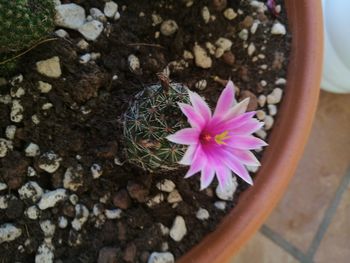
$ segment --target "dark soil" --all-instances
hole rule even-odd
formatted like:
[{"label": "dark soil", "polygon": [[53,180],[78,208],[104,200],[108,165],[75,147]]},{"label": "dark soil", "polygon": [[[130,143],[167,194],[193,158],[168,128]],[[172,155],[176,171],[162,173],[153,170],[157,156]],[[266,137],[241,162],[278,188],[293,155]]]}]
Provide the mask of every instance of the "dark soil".
[{"label": "dark soil", "polygon": [[[228,21],[221,12],[215,11],[211,1],[195,1],[191,7],[185,7],[185,1],[117,0],[122,17],[117,21],[110,20],[103,34],[85,50],[80,50],[76,45],[82,38],[79,33],[69,30],[70,39],[59,39],[43,44],[21,57],[18,72],[24,75],[24,81],[18,85],[27,91],[20,100],[24,108],[24,120],[19,123],[12,123],[10,119],[11,104],[0,103],[0,137],[4,137],[7,125],[16,125],[17,129],[13,143],[13,150],[0,160],[0,181],[8,184],[8,189],[1,191],[0,195],[12,196],[7,209],[0,210],[0,224],[13,223],[22,229],[22,235],[14,241],[0,244],[0,262],[34,262],[38,247],[44,238],[39,222],[48,218],[57,225],[53,241],[56,262],[97,262],[99,253],[112,253],[116,260],[100,262],[147,262],[148,255],[154,251],[162,251],[163,242],[168,242],[169,250],[177,259],[201,240],[205,235],[214,230],[222,218],[237,203],[239,194],[248,186],[240,180],[233,202],[228,201],[225,212],[216,208],[213,203],[219,200],[215,194],[216,182],[204,191],[199,191],[198,175],[187,180],[183,178],[186,169],[169,173],[152,175],[128,163],[124,155],[121,119],[130,100],[146,85],[157,81],[156,73],[162,71],[170,62],[182,60],[184,50],[192,51],[195,41],[203,46],[208,41],[214,43],[220,36],[233,40],[231,52],[218,60],[212,55],[213,66],[206,70],[196,67],[193,60],[186,60],[189,66],[177,69],[170,65],[171,79],[187,84],[190,89],[196,90],[195,83],[203,78],[209,82],[205,90],[197,90],[213,107],[223,87],[224,80],[231,78],[240,90],[241,97],[252,96],[251,110],[257,110],[257,97],[261,94],[267,95],[276,87],[274,83],[280,77],[286,78],[287,60],[290,49],[290,36],[275,36],[270,34],[270,29],[276,17],[268,11],[260,15],[244,1],[229,1],[228,6],[244,12],[232,21]],[[86,206],[91,214],[81,231],[74,231],[69,224],[75,216],[74,204],[68,200],[58,203],[54,208],[43,210],[39,220],[28,219],[23,211],[34,203],[19,198],[17,190],[27,181],[35,181],[45,190],[63,189],[63,178],[66,168],[83,166],[83,180],[75,193],[78,197],[78,203]],[[25,157],[24,149],[31,142],[38,144],[42,153],[53,151],[62,158],[60,168],[52,175],[38,168],[39,157]],[[183,200],[175,205],[169,204],[166,200],[150,207],[145,202],[161,192],[154,185],[165,178],[173,181]],[[36,72],[35,62],[59,55],[63,76],[58,79],[47,78]],[[171,229],[174,218],[180,214],[185,220],[188,232],[181,242],[176,242],[169,237],[161,234],[159,222]],[[177,33],[170,37],[160,36],[155,40],[155,32],[159,30],[159,26],[152,26],[151,15],[154,11],[164,19],[174,19],[179,27]],[[105,220],[103,224],[91,213],[95,204],[99,204],[104,209],[123,208],[121,219]],[[256,33],[250,35],[246,43],[237,36],[245,26],[249,31],[251,25],[248,15],[261,22]],[[103,10],[104,2],[95,0],[63,1],[76,2],[88,10],[93,6]],[[79,56],[88,52],[100,52],[101,57],[86,64],[79,64]],[[130,54],[134,54],[140,59],[141,67],[136,73],[130,71],[127,59]],[[206,5],[217,20],[205,24],[199,11]],[[92,178],[90,168],[95,162],[103,168],[103,175],[97,179]],[[47,95],[37,90],[38,80],[50,83],[53,88]],[[211,217],[207,220],[198,220],[195,215],[199,208],[207,209]],[[255,43],[256,51],[253,56],[248,56],[243,44]],[[57,226],[58,218],[63,215],[68,219],[68,228],[62,229]],[[36,177],[27,177],[28,165],[37,171]],[[11,88],[10,84],[0,88],[1,95],[8,94]],[[286,25],[286,18],[283,7],[278,20]],[[53,107],[47,111],[41,108],[44,103],[52,103]],[[37,115],[41,123],[33,124],[32,115]],[[124,165],[116,165],[116,157]],[[267,86],[260,85],[262,80],[266,80]],[[260,68],[265,63],[268,69]],[[259,54],[265,55],[254,59]]]}]

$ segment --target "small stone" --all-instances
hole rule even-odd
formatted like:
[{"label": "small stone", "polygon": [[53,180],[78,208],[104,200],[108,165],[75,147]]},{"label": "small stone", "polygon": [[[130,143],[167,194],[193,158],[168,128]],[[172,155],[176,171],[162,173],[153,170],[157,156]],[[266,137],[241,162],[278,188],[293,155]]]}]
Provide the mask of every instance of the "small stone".
[{"label": "small stone", "polygon": [[7,95],[0,95],[0,103],[2,103],[6,105],[11,104],[12,100],[12,99],[10,95],[6,94]]},{"label": "small stone", "polygon": [[246,16],[242,22],[240,24],[242,27],[247,29],[251,27],[252,26],[254,21],[253,17],[248,15],[249,16]]},{"label": "small stone", "polygon": [[82,50],[86,50],[89,46],[89,44],[86,40],[82,39],[77,43],[77,47]]},{"label": "small stone", "polygon": [[94,163],[94,165],[93,163],[90,169],[92,174],[92,176],[95,180],[96,179],[100,177],[103,173],[102,167],[98,164]]},{"label": "small stone", "polygon": [[233,66],[235,62],[235,58],[234,54],[230,51],[227,52],[226,52],[222,55],[222,59],[224,62],[226,64],[230,66]]},{"label": "small stone", "polygon": [[210,21],[210,12],[207,6],[204,6],[201,11],[201,15],[203,19],[206,24]]},{"label": "small stone", "polygon": [[271,34],[276,35],[285,35],[286,33],[286,29],[284,25],[277,21],[272,27],[271,32]]},{"label": "small stone", "polygon": [[161,245],[161,251],[165,252],[169,250],[169,246],[167,242],[163,242]]},{"label": "small stone", "polygon": [[245,41],[248,39],[249,35],[249,33],[247,29],[242,29],[239,33],[238,35],[240,39],[244,40]]},{"label": "small stone", "polygon": [[81,56],[80,55],[79,62],[80,64],[84,64],[88,63],[91,59],[91,55],[92,54],[88,53],[86,54],[85,54]]},{"label": "small stone", "polygon": [[212,0],[212,4],[215,10],[220,12],[224,10],[227,6],[227,0]]},{"label": "small stone", "polygon": [[10,89],[10,93],[11,97],[15,98],[19,98],[23,96],[24,94],[25,96],[25,90],[21,87],[15,86]]},{"label": "small stone", "polygon": [[199,90],[205,90],[207,86],[207,80],[203,79],[195,83],[195,88]]},{"label": "small stone", "polygon": [[232,176],[231,183],[228,185],[223,189],[222,188],[219,184],[216,188],[216,194],[218,197],[219,198],[226,201],[230,201],[233,200],[234,194],[237,188],[238,184],[237,180],[235,176]]},{"label": "small stone", "polygon": [[34,205],[29,207],[24,211],[26,212],[24,212],[27,217],[32,220],[35,220],[39,218],[41,213],[37,206]]},{"label": "small stone", "polygon": [[51,58],[46,60],[38,61],[36,64],[37,71],[41,74],[48,77],[53,78],[58,78],[60,77],[62,73],[60,65],[60,60],[58,56],[55,56]]},{"label": "small stone", "polygon": [[140,69],[140,62],[138,57],[133,54],[130,54],[128,57],[128,62],[130,71],[135,73],[136,72]]},{"label": "small stone", "polygon": [[18,123],[22,121],[24,116],[23,115],[24,109],[19,100],[13,100],[11,109],[10,116],[11,121]]},{"label": "small stone", "polygon": [[105,212],[106,217],[109,219],[114,219],[121,218],[121,216],[122,210],[118,209],[106,209]]},{"label": "small stone", "polygon": [[41,93],[47,93],[51,91],[52,87],[52,85],[48,83],[41,81],[39,81],[38,84],[38,88]]},{"label": "small stone", "polygon": [[53,207],[59,202],[64,200],[68,198],[67,193],[65,189],[55,189],[57,190],[50,191],[43,194],[38,204],[38,207],[42,210]]},{"label": "small stone", "polygon": [[266,112],[262,110],[258,110],[257,112],[256,110],[256,115],[257,119],[261,120],[262,122],[265,118],[266,114]]},{"label": "small stone", "polygon": [[33,167],[29,166],[28,165],[27,174],[28,177],[33,177],[37,175],[37,173]]},{"label": "small stone", "polygon": [[264,107],[265,104],[267,99],[265,95],[260,95],[258,98],[258,103],[260,107]]},{"label": "small stone", "polygon": [[126,190],[125,189],[121,189],[123,190],[120,190],[114,195],[113,200],[113,204],[117,207],[122,209],[126,209],[130,207],[131,203],[131,200]]},{"label": "small stone", "polygon": [[269,106],[268,104],[269,115],[271,116],[275,116],[277,113],[277,106],[272,104],[270,104]]},{"label": "small stone", "polygon": [[157,183],[156,186],[160,191],[166,192],[170,193],[171,192],[175,189],[176,185],[170,180],[168,179],[166,179],[162,181]]},{"label": "small stone", "polygon": [[268,83],[264,80],[261,80],[260,83],[262,87],[265,87],[267,84]]},{"label": "small stone", "polygon": [[21,236],[22,232],[21,228],[17,228],[17,227],[10,223],[7,223],[0,225],[0,244],[6,242],[10,242],[16,239]]},{"label": "small stone", "polygon": [[114,20],[119,20],[121,16],[119,12],[116,12],[115,17],[114,15]]},{"label": "small stone", "polygon": [[254,93],[250,92],[252,91],[245,90],[240,92],[240,101],[245,100],[243,99],[249,98],[249,103],[247,109],[247,111],[255,111],[257,109],[258,105],[257,98]]},{"label": "small stone", "polygon": [[39,246],[39,247],[35,256],[35,263],[53,263],[54,261],[54,246],[53,248],[52,244],[48,244],[45,242]]},{"label": "small stone", "polygon": [[55,31],[55,35],[61,38],[68,38],[69,36],[68,32],[63,29],[60,29]]},{"label": "small stone", "polygon": [[40,120],[37,114],[34,114],[31,118],[33,123],[36,125],[38,125],[40,122]]},{"label": "small stone", "polygon": [[117,257],[118,249],[113,247],[102,247],[104,248],[100,249],[98,258],[97,263],[117,263]]},{"label": "small stone", "polygon": [[236,18],[237,17],[237,13],[231,8],[227,8],[224,12],[224,14],[223,12],[225,18],[229,20],[232,20]]},{"label": "small stone", "polygon": [[100,58],[101,57],[101,53],[97,52],[92,52],[91,54],[90,52],[91,58],[91,60],[95,60],[94,61]]},{"label": "small stone", "polygon": [[88,219],[89,213],[88,209],[84,205],[80,204],[77,204],[75,207],[75,217],[71,224],[73,229],[77,231],[80,231],[82,227]]},{"label": "small stone", "polygon": [[153,252],[148,259],[147,263],[175,263],[175,260],[174,255],[169,252]]},{"label": "small stone", "polygon": [[72,191],[77,191],[79,187],[81,187],[83,184],[83,175],[84,171],[82,166],[79,164],[75,167],[68,167],[64,175],[63,184],[64,188],[68,189]]},{"label": "small stone", "polygon": [[250,43],[248,47],[248,55],[251,56],[252,56],[255,51],[256,51],[256,47],[255,47],[254,43]]},{"label": "small stone", "polygon": [[218,48],[217,48],[215,52],[215,56],[216,58],[220,58],[224,53],[224,49],[220,47]]},{"label": "small stone", "polygon": [[225,210],[226,208],[226,202],[222,201],[216,201],[214,204],[215,207],[220,210]]},{"label": "small stone", "polygon": [[30,144],[26,147],[25,151],[25,155],[28,157],[35,157],[39,155],[40,153],[40,149],[38,145],[34,143],[28,143]]},{"label": "small stone", "polygon": [[188,50],[184,50],[183,57],[185,60],[192,60],[194,58],[193,54],[189,51]]},{"label": "small stone", "polygon": [[199,208],[199,209],[196,214],[196,218],[200,220],[205,220],[209,218],[210,216],[208,210],[207,210],[203,208]]},{"label": "small stone", "polygon": [[152,26],[156,26],[162,23],[163,21],[162,17],[158,14],[152,14]]},{"label": "small stone", "polygon": [[283,90],[279,88],[275,88],[267,97],[267,103],[270,104],[276,104],[280,102],[282,98]]},{"label": "small stone", "polygon": [[220,37],[215,43],[215,44],[218,48],[222,48],[224,52],[226,51],[230,51],[230,50],[232,46],[232,41],[226,38]]},{"label": "small stone", "polygon": [[135,262],[135,260],[137,249],[135,244],[133,243],[129,243],[124,251],[123,259],[127,262]]},{"label": "small stone", "polygon": [[247,170],[252,173],[256,173],[259,169],[259,166],[247,166]]},{"label": "small stone", "polygon": [[172,203],[170,204],[181,202],[183,200],[180,194],[177,190],[172,191],[168,196],[167,199],[168,203]]},{"label": "small stone", "polygon": [[80,27],[79,27],[78,31],[85,37],[85,39],[92,41],[95,41],[99,36],[102,32],[104,27],[103,28],[103,23],[100,23],[102,22],[96,20],[92,20],[92,21],[86,23]]},{"label": "small stone", "polygon": [[8,207],[8,195],[4,196],[0,196],[0,209],[7,209]]},{"label": "small stone", "polygon": [[128,192],[131,197],[131,198],[135,199],[139,202],[142,203],[146,202],[148,194],[148,189],[146,189],[143,185],[136,183],[132,182],[128,182],[127,187]]},{"label": "small stone", "polygon": [[78,195],[74,194],[71,194],[69,197],[69,201],[74,205],[76,205],[78,203],[79,199]]},{"label": "small stone", "polygon": [[9,140],[13,140],[15,137],[15,135],[17,127],[14,125],[10,125],[6,127],[6,129],[5,134],[6,136]]},{"label": "small stone", "polygon": [[272,63],[272,69],[277,70],[278,70],[282,69],[283,65],[283,64],[285,61],[285,56],[283,52],[278,52],[277,50],[274,54],[274,59]]},{"label": "small stone", "polygon": [[267,136],[267,132],[263,129],[260,129],[254,133],[260,138],[264,140],[264,138],[265,140]]},{"label": "small stone", "polygon": [[37,182],[33,181],[29,181],[21,187],[18,191],[19,195],[22,200],[29,199],[33,202],[35,202],[39,200],[42,197],[43,193],[43,189],[39,186]]},{"label": "small stone", "polygon": [[280,78],[275,81],[275,85],[285,85],[287,83],[286,79],[282,78]]},{"label": "small stone", "polygon": [[216,51],[216,49],[215,45],[214,45],[210,42],[206,42],[205,45],[207,49],[211,55],[214,55]]},{"label": "small stone", "polygon": [[118,10],[118,6],[115,2],[111,1],[109,1],[105,3],[104,9],[104,13],[107,17],[111,18],[115,16],[115,15]]},{"label": "small stone", "polygon": [[2,158],[6,156],[9,151],[13,149],[12,142],[8,140],[1,138],[0,139],[0,158]]},{"label": "small stone", "polygon": [[178,242],[182,240],[182,238],[186,235],[187,231],[185,221],[182,216],[176,216],[176,217],[170,230],[170,236],[174,241]]},{"label": "small stone", "polygon": [[58,224],[59,228],[64,229],[68,226],[68,221],[66,217],[62,216],[61,215],[58,219]]},{"label": "small stone", "polygon": [[7,189],[7,185],[4,183],[0,182],[0,191],[5,190]]},{"label": "small stone", "polygon": [[45,220],[40,222],[40,227],[43,232],[45,237],[53,237],[55,232],[56,227],[54,223],[52,221],[48,220]]},{"label": "small stone", "polygon": [[163,22],[162,23],[160,27],[160,32],[165,36],[170,36],[174,34],[178,29],[178,27],[177,23],[173,20],[167,20]]},{"label": "small stone", "polygon": [[270,130],[272,127],[274,123],[274,118],[272,116],[268,115],[267,115],[264,120],[265,125],[264,126],[265,130]]},{"label": "small stone", "polygon": [[252,25],[250,29],[251,34],[255,34],[257,30],[260,23],[257,19]]},{"label": "small stone", "polygon": [[160,230],[163,236],[169,235],[169,231],[170,232],[169,228],[165,226],[161,223],[158,224],[160,228]]},{"label": "small stone", "polygon": [[39,168],[49,173],[53,173],[59,168],[62,158],[61,158],[56,154],[52,151],[49,151],[40,156],[38,163]]},{"label": "small stone", "polygon": [[194,56],[195,58],[195,62],[196,66],[201,67],[199,68],[207,69],[211,67],[212,65],[212,60],[208,55],[206,51],[200,46],[196,44],[193,49]]},{"label": "small stone", "polygon": [[56,5],[55,25],[71,29],[77,29],[81,26],[82,26],[85,21],[86,17],[85,16],[85,12],[84,8],[76,4],[72,3],[68,4],[65,4],[57,6]]},{"label": "small stone", "polygon": [[250,1],[250,5],[256,9],[258,13],[264,13],[267,9],[267,8],[264,3],[256,0],[252,0],[254,1]]},{"label": "small stone", "polygon": [[97,20],[101,22],[106,22],[107,20],[105,16],[102,12],[102,11],[97,8],[91,8],[90,11],[90,13],[93,19]]}]

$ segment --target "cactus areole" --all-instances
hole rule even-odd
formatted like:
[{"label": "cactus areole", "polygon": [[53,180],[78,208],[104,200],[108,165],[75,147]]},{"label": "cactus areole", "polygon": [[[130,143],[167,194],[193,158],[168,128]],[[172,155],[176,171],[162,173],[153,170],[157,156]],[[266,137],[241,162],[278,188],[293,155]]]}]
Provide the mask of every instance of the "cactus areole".
[{"label": "cactus areole", "polygon": [[138,93],[130,104],[124,116],[124,135],[126,146],[128,161],[151,172],[159,171],[174,170],[180,167],[178,163],[186,150],[187,146],[176,144],[169,141],[165,138],[169,135],[188,126],[186,119],[179,108],[178,103],[189,103],[188,89],[184,84],[171,82],[167,78],[162,75],[159,78],[161,83],[148,86]]}]

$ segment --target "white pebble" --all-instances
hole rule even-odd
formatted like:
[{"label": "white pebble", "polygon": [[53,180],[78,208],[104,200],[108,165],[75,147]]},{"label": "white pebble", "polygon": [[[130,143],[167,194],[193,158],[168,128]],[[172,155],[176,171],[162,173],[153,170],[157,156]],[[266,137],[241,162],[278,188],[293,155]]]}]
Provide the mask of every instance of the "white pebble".
[{"label": "white pebble", "polygon": [[248,39],[249,35],[249,33],[247,29],[242,29],[239,33],[238,35],[240,39],[244,40],[245,41]]},{"label": "white pebble", "polygon": [[68,32],[63,29],[60,29],[55,31],[55,35],[61,38],[68,38],[69,36]]},{"label": "white pebble", "polygon": [[40,222],[40,227],[43,232],[45,237],[53,237],[55,232],[56,227],[54,223],[52,221],[48,220],[45,220]]},{"label": "white pebble", "polygon": [[10,116],[11,121],[18,123],[22,121],[23,119],[23,115],[24,109],[19,100],[13,100],[12,103],[11,111]]},{"label": "white pebble", "polygon": [[39,218],[41,213],[37,206],[34,205],[29,207],[24,211],[26,212],[24,212],[27,217],[32,220],[35,220]]},{"label": "white pebble", "polygon": [[173,20],[167,20],[163,22],[160,27],[160,32],[165,36],[170,36],[174,34],[178,29],[178,27],[177,23]]},{"label": "white pebble", "polygon": [[17,127],[14,125],[10,125],[6,127],[6,129],[5,134],[6,136],[9,140],[13,140],[15,137],[15,135]]},{"label": "white pebble", "polygon": [[92,54],[88,53],[86,54],[85,54],[81,56],[80,55],[79,62],[80,64],[84,64],[88,63],[91,59],[91,55]]},{"label": "white pebble", "polygon": [[265,103],[266,103],[266,99],[267,99],[265,95],[260,95],[258,98],[258,103],[260,107],[264,107]]},{"label": "white pebble", "polygon": [[195,87],[196,89],[201,90],[205,90],[207,86],[207,80],[203,79],[201,81],[200,79],[197,83],[196,81]]},{"label": "white pebble", "polygon": [[106,22],[107,20],[105,16],[102,12],[102,11],[97,8],[91,8],[90,11],[90,13],[93,19],[97,20],[101,22]]},{"label": "white pebble", "polygon": [[29,199],[33,202],[35,202],[37,201],[42,197],[43,193],[43,189],[39,186],[37,182],[33,181],[30,181],[26,183],[18,190],[19,195],[22,200]]},{"label": "white pebble", "polygon": [[201,15],[203,19],[206,24],[210,21],[210,12],[207,6],[204,6],[201,11]]},{"label": "white pebble", "polygon": [[52,87],[52,85],[48,83],[41,81],[39,81],[38,84],[38,88],[41,93],[47,93],[51,91]]},{"label": "white pebble", "polygon": [[246,166],[248,171],[252,173],[256,173],[259,169],[259,166]]},{"label": "white pebble", "polygon": [[7,189],[7,184],[0,182],[0,191]]},{"label": "white pebble", "polygon": [[187,230],[184,218],[181,216],[176,216],[176,217],[170,230],[170,236],[173,240],[177,242],[181,241],[186,234],[187,232]]},{"label": "white pebble", "polygon": [[252,25],[250,29],[251,34],[255,34],[257,30],[260,23],[258,20],[255,20]]},{"label": "white pebble", "polygon": [[267,97],[267,103],[270,104],[276,104],[280,102],[282,98],[283,90],[279,88],[275,88]]},{"label": "white pebble", "polygon": [[197,66],[204,69],[210,68],[212,65],[212,60],[208,55],[205,49],[204,49],[200,46],[197,44],[196,44],[193,49],[194,56],[195,58],[195,62],[196,66]]},{"label": "white pebble", "polygon": [[16,87],[12,87],[10,90],[10,93],[11,97],[15,98],[19,98],[23,96],[24,94],[25,96],[25,91],[22,87],[14,86]]},{"label": "white pebble", "polygon": [[274,118],[271,116],[267,115],[264,120],[265,125],[264,126],[265,130],[270,130],[272,127],[274,123]]},{"label": "white pebble", "polygon": [[220,210],[225,210],[226,208],[226,202],[224,201],[216,201],[214,204],[215,207]]},{"label": "white pebble", "polygon": [[209,52],[209,54],[214,55],[216,51],[216,49],[215,45],[214,45],[210,42],[206,42],[205,45],[207,49]]},{"label": "white pebble", "polygon": [[286,33],[286,29],[284,25],[279,22],[277,22],[272,26],[271,33],[271,34],[278,35],[285,35]]},{"label": "white pebble", "polygon": [[164,179],[166,180],[162,180],[162,181],[157,183],[156,186],[160,191],[166,192],[170,193],[171,192],[175,189],[176,185],[173,183],[174,182],[168,179]]},{"label": "white pebble", "polygon": [[6,94],[7,95],[0,95],[0,103],[2,103],[6,105],[10,104],[12,101],[12,99],[10,95]]},{"label": "white pebble", "polygon": [[95,180],[96,179],[100,177],[103,173],[102,167],[98,164],[94,163],[94,165],[93,163],[90,169],[92,174],[92,176]]},{"label": "white pebble", "polygon": [[120,209],[106,209],[105,212],[105,216],[109,219],[116,219],[121,218],[121,216],[122,210]]},{"label": "white pebble", "polygon": [[93,52],[89,54],[91,54],[91,60],[96,60],[100,58],[101,57],[101,53],[97,52]]},{"label": "white pebble", "polygon": [[188,50],[184,50],[183,57],[185,60],[192,60],[194,58],[193,54],[189,51]]},{"label": "white pebble", "polygon": [[26,148],[25,151],[25,155],[28,157],[34,157],[39,155],[40,153],[40,149],[38,145],[34,143],[31,142]]},{"label": "white pebble", "polygon": [[48,110],[52,108],[53,106],[53,104],[51,103],[46,103],[42,105],[42,110]]},{"label": "white pebble", "polygon": [[41,198],[38,204],[38,207],[42,210],[53,207],[59,202],[64,200],[68,198],[67,193],[65,189],[59,188],[61,189],[58,189],[44,193]]},{"label": "white pebble", "polygon": [[77,231],[80,231],[82,227],[88,219],[89,213],[88,209],[84,205],[80,204],[77,204],[75,207],[75,217],[71,224],[72,224],[72,228]]},{"label": "white pebble", "polygon": [[257,110],[256,112],[256,116],[258,120],[264,120],[266,115],[266,112],[263,110]]},{"label": "white pebble", "polygon": [[248,55],[251,56],[252,56],[255,51],[256,51],[256,47],[255,47],[254,43],[250,43],[248,47]]},{"label": "white pebble", "polygon": [[62,216],[61,215],[58,219],[58,224],[59,228],[63,229],[67,227],[68,223],[68,221],[66,217]]},{"label": "white pebble", "polygon": [[215,44],[218,48],[222,48],[224,52],[226,51],[230,51],[230,50],[232,46],[232,41],[226,38],[220,37],[215,43]]},{"label": "white pebble", "polygon": [[40,156],[38,163],[39,168],[49,173],[54,173],[59,167],[62,160],[59,156],[52,151],[49,151]]},{"label": "white pebble", "polygon": [[75,167],[68,167],[64,175],[63,182],[63,187],[72,191],[77,191],[79,187],[81,187],[83,184],[83,175],[84,171],[82,166],[79,164]]},{"label": "white pebble", "polygon": [[264,13],[267,9],[267,8],[264,3],[259,1],[253,0],[254,1],[250,1],[250,5],[256,9],[258,13]]},{"label": "white pebble", "polygon": [[196,218],[200,220],[204,220],[208,219],[210,215],[209,214],[208,210],[207,210],[203,208],[199,208],[199,209],[196,214]]},{"label": "white pebble", "polygon": [[129,67],[131,71],[132,72],[136,72],[140,67],[140,62],[138,57],[133,54],[130,54],[128,57],[128,61]]},{"label": "white pebble", "polygon": [[29,177],[33,177],[37,175],[37,173],[33,167],[29,166],[28,165],[27,172],[27,176]]},{"label": "white pebble", "polygon": [[271,116],[275,116],[277,113],[277,106],[272,104],[270,104],[269,106],[268,104],[269,115]]},{"label": "white pebble", "polygon": [[82,39],[77,43],[77,47],[82,50],[86,50],[89,46],[89,44],[86,40]]},{"label": "white pebble", "polygon": [[216,194],[220,199],[228,201],[233,200],[234,194],[237,188],[238,184],[237,180],[235,176],[232,176],[232,179],[230,180],[230,184],[228,185],[223,189],[221,188],[219,184],[216,188]]},{"label": "white pebble", "polygon": [[103,205],[98,203],[96,204],[94,204],[93,209],[93,215],[97,217],[98,216],[104,211]]},{"label": "white pebble", "polygon": [[77,29],[81,26],[82,26],[85,21],[86,17],[85,16],[85,12],[84,8],[76,4],[72,3],[68,4],[65,4],[57,6],[56,5],[55,25],[71,29]]},{"label": "white pebble", "polygon": [[107,17],[111,18],[115,16],[115,15],[118,10],[118,6],[115,2],[111,1],[109,1],[105,3],[104,9],[104,13]]},{"label": "white pebble", "polygon": [[32,122],[36,125],[38,125],[40,122],[40,120],[37,114],[33,114],[35,115],[32,115],[31,120],[32,118]]},{"label": "white pebble", "polygon": [[119,20],[121,16],[122,15],[118,12],[117,11],[114,17],[114,20]]},{"label": "white pebble", "polygon": [[36,64],[37,71],[41,74],[48,77],[53,78],[58,78],[60,77],[62,73],[60,65],[60,60],[58,56],[55,56],[51,58],[46,60],[38,61]]},{"label": "white pebble", "polygon": [[147,206],[151,207],[161,203],[165,199],[163,193],[160,193],[156,195],[147,201]]},{"label": "white pebble", "polygon": [[231,8],[227,8],[224,12],[224,14],[223,12],[225,18],[229,20],[232,20],[236,18],[237,17],[237,13]]},{"label": "white pebble", "polygon": [[0,225],[0,244],[5,242],[9,242],[14,240],[21,236],[22,232],[21,228],[17,228],[17,227],[10,223],[7,223]]},{"label": "white pebble", "polygon": [[262,87],[265,87],[267,84],[268,83],[264,80],[261,80],[260,83]]},{"label": "white pebble", "polygon": [[181,202],[183,200],[180,194],[177,190],[172,191],[168,196],[167,199],[168,203],[172,204],[175,203]]},{"label": "white pebble", "polygon": [[147,262],[148,263],[175,263],[175,259],[173,255],[169,252],[153,252],[150,256]]},{"label": "white pebble", "polygon": [[37,252],[35,256],[35,263],[53,263],[54,261],[54,248],[52,245],[45,242],[44,241],[38,248]]},{"label": "white pebble", "polygon": [[170,231],[168,227],[165,226],[161,223],[157,224],[159,225],[162,235],[164,236],[168,235]]},{"label": "white pebble", "polygon": [[71,204],[76,205],[78,203],[79,199],[79,197],[75,194],[71,194],[69,197],[69,202],[70,200]]},{"label": "white pebble", "polygon": [[14,77],[9,81],[12,86],[16,86],[21,83],[22,83],[23,79],[23,75],[21,74],[18,75]]},{"label": "white pebble", "polygon": [[92,21],[87,22],[80,27],[79,27],[78,31],[83,35],[85,39],[92,41],[95,41],[99,36],[102,32],[104,27],[102,22],[96,20],[92,20]]},{"label": "white pebble", "polygon": [[265,140],[267,136],[267,132],[262,128],[255,132],[255,133],[258,137],[264,140],[264,138]]},{"label": "white pebble", "polygon": [[152,26],[156,26],[162,23],[163,21],[162,17],[158,14],[153,13],[151,17],[152,17]]},{"label": "white pebble", "polygon": [[5,196],[0,196],[0,209],[7,209],[8,205],[8,197],[7,195]]},{"label": "white pebble", "polygon": [[285,85],[287,83],[286,79],[282,78],[280,78],[275,81],[275,85]]},{"label": "white pebble", "polygon": [[0,139],[0,158],[2,158],[6,156],[9,150],[12,150],[13,148],[12,142],[8,140],[1,138]]}]

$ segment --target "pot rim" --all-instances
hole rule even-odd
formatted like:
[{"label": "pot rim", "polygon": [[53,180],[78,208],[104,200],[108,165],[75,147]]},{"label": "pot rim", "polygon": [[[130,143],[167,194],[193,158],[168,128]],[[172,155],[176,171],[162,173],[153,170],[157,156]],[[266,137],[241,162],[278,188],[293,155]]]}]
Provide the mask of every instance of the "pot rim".
[{"label": "pot rim", "polygon": [[289,26],[292,33],[292,47],[288,69],[287,85],[283,99],[269,142],[270,146],[266,149],[262,159],[262,165],[255,178],[254,185],[244,192],[240,197],[237,206],[227,214],[217,227],[215,231],[206,236],[202,241],[179,259],[177,263],[216,263],[228,262],[235,254],[252,236],[262,225],[283,195],[294,174],[298,163],[302,155],[310,133],[318,101],[322,73],[323,51],[323,21],[321,0],[285,0]]}]

